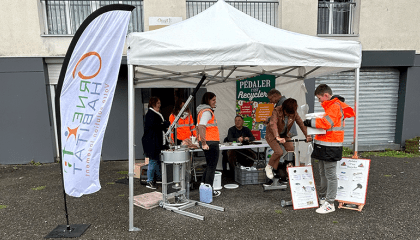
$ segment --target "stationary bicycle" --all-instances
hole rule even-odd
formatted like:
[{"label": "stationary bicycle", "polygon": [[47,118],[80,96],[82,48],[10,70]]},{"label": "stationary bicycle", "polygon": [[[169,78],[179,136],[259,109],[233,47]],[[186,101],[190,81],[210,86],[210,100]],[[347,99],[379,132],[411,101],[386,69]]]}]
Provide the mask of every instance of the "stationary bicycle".
[{"label": "stationary bicycle", "polygon": [[[283,150],[283,154],[280,159],[279,169],[281,168],[285,170],[290,166],[298,166],[300,165],[299,142],[302,141],[306,141],[306,139],[291,139],[293,140],[288,140],[285,142],[293,142],[294,147],[294,151],[286,151],[284,146],[281,143],[280,146]],[[287,188],[288,181],[280,181],[280,177],[278,176],[277,172],[273,171],[274,175],[275,173],[273,180],[272,178],[273,183],[270,185],[263,185],[263,187],[264,191],[281,189],[283,190]]]}]

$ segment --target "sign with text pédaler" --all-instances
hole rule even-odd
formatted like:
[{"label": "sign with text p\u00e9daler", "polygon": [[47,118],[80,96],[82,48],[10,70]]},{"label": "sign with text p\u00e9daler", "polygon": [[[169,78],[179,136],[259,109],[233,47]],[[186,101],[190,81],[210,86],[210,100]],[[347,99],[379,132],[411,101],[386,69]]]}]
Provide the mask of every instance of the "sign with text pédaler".
[{"label": "sign with text p\u00e9daler", "polygon": [[336,200],[348,203],[359,204],[365,205],[367,189],[369,175],[370,163],[370,159],[356,159],[344,158],[337,162],[337,177],[338,179]]},{"label": "sign with text p\u00e9daler", "polygon": [[[275,88],[275,76],[269,75],[261,75],[243,80],[238,80],[236,83],[236,114],[241,116],[246,120],[244,125],[248,127],[253,133],[257,140],[265,137],[265,131],[266,127],[264,122],[267,118],[271,116],[274,106],[273,104],[269,103],[269,98],[268,100],[267,93],[273,88]],[[257,130],[259,134],[256,133]]]},{"label": "sign with text p\u00e9daler", "polygon": [[298,167],[291,167],[287,168],[292,199],[293,206],[294,210],[310,208],[314,208],[318,207],[318,197],[317,193],[314,179],[312,166],[300,166]]}]

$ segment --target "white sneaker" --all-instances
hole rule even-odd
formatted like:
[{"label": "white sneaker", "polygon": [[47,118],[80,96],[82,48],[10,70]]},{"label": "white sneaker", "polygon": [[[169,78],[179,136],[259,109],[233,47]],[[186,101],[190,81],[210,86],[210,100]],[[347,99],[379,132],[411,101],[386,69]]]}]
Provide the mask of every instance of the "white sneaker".
[{"label": "white sneaker", "polygon": [[335,209],[334,205],[329,203],[330,202],[325,202],[321,207],[316,210],[316,212],[322,214],[326,214],[332,212],[336,211],[335,210]]},{"label": "white sneaker", "polygon": [[265,168],[266,175],[269,179],[273,179],[274,177],[273,170],[272,172],[273,167],[269,165],[268,164]]},{"label": "white sneaker", "polygon": [[322,205],[326,202],[326,198],[325,197],[321,197],[320,199],[319,197],[319,204]]}]

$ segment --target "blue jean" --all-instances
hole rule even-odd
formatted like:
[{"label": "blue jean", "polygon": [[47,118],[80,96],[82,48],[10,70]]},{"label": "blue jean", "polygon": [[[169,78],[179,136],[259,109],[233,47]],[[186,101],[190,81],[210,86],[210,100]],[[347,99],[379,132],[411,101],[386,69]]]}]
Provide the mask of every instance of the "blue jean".
[{"label": "blue jean", "polygon": [[147,182],[153,182],[155,174],[157,179],[162,179],[161,170],[161,161],[159,160],[155,160],[149,159],[149,161],[147,173]]}]

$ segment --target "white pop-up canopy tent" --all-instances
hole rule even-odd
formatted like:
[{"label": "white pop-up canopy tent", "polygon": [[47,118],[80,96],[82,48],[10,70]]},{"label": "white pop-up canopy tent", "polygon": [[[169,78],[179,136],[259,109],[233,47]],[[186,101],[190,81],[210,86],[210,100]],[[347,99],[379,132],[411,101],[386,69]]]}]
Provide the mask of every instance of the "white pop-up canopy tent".
[{"label": "white pop-up canopy tent", "polygon": [[[130,231],[136,230],[133,226],[133,188],[134,152],[134,87],[155,88],[194,88],[204,74],[208,77],[203,84],[210,91],[215,93],[218,101],[216,114],[221,130],[221,140],[226,134],[227,128],[233,125],[233,121],[235,114],[235,80],[247,78],[263,74],[276,75],[276,88],[280,90],[284,96],[296,98],[299,105],[306,104],[304,81],[306,79],[342,71],[356,69],[356,105],[358,101],[358,80],[362,49],[360,42],[333,40],[304,35],[276,28],[259,21],[236,9],[223,1],[219,0],[212,7],[193,17],[176,24],[157,30],[146,32],[129,34],[127,41],[128,49],[127,53],[129,92],[129,167],[130,201]],[[357,117],[355,123],[355,147],[357,152]]]}]

